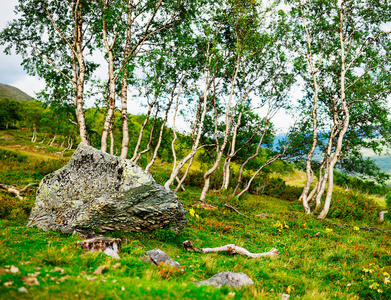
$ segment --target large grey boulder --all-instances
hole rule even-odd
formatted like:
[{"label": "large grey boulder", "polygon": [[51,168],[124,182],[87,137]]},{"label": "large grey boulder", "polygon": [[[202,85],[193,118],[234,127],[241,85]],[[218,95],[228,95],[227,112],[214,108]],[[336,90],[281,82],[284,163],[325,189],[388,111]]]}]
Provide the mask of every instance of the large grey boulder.
[{"label": "large grey boulder", "polygon": [[151,175],[129,160],[113,156],[81,143],[66,166],[44,177],[37,192],[36,201],[31,213],[28,226],[35,226],[44,230],[52,230],[71,234],[75,229],[92,230],[97,232],[120,231],[131,231],[144,232],[169,226],[175,231],[180,232],[187,222],[184,209],[174,193],[155,183]]},{"label": "large grey boulder", "polygon": [[230,271],[225,271],[227,272],[221,272],[216,274],[210,278],[199,282],[195,284],[199,286],[202,285],[208,285],[213,286],[217,288],[221,288],[223,286],[227,286],[233,288],[241,288],[247,285],[253,285],[254,283],[252,279],[248,277],[249,276],[244,273],[240,272],[238,273]]}]

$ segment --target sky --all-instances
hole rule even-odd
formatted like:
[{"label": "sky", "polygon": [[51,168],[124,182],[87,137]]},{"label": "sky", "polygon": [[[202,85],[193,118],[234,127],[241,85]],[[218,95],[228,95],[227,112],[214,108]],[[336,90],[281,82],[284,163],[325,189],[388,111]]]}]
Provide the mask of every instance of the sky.
[{"label": "sky", "polygon": [[[42,90],[45,86],[44,81],[39,79],[40,78],[28,75],[21,65],[22,60],[21,56],[15,54],[9,55],[4,54],[4,46],[0,46],[0,83],[11,85],[16,87],[20,89],[24,92],[33,97],[36,97],[36,93]],[[12,21],[16,17],[13,11],[19,0],[0,0],[0,31],[6,26],[8,22]]]}]

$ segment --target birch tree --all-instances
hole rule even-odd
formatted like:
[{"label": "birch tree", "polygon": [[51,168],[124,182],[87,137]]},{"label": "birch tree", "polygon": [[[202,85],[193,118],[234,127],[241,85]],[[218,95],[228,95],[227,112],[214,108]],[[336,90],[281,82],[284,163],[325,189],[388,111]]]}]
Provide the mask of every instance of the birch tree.
[{"label": "birch tree", "polygon": [[77,122],[71,121],[78,126],[81,141],[88,144],[87,132],[83,106],[84,106],[84,88],[86,82],[97,65],[86,60],[85,57],[90,45],[91,38],[86,29],[91,22],[90,6],[88,1],[80,0],[60,1],[56,0],[20,0],[14,11],[20,16],[10,24],[0,33],[0,44],[7,44],[6,53],[10,52],[12,48],[24,58],[22,64],[29,74],[34,75],[36,74],[44,79],[48,88],[59,90],[72,95],[76,114]]},{"label": "birch tree", "polygon": [[[384,25],[390,18],[390,5],[385,1],[299,1],[294,3],[294,8],[292,12],[296,19],[300,19],[303,25],[299,27],[306,38],[306,51],[302,51],[307,60],[307,72],[313,75],[303,78],[310,78],[312,83],[307,85],[310,89],[310,94],[317,95],[318,103],[312,102],[313,111],[315,106],[321,104],[322,118],[330,120],[323,124],[328,125],[327,134],[327,141],[322,149],[323,153],[323,160],[320,166],[318,182],[310,193],[308,198],[315,197],[317,206],[321,207],[321,196],[326,192],[323,208],[318,218],[322,219],[326,217],[330,207],[333,188],[333,172],[338,162],[352,151],[363,146],[363,139],[375,136],[382,136],[385,132],[383,128],[388,121],[386,112],[387,106],[387,95],[389,91],[389,61],[390,31],[385,29]],[[322,77],[322,81],[315,81],[308,53],[316,54],[317,59],[324,57],[323,62],[316,67],[316,72]],[[311,170],[307,169],[307,181],[303,196],[307,194],[312,181]],[[324,26],[328,28],[324,35],[311,35],[317,31],[316,26]],[[308,203],[303,202],[306,212],[310,213]],[[313,145],[318,144],[315,133],[313,139]],[[314,4],[323,9],[313,11]],[[312,147],[307,159],[312,155],[314,147]],[[378,150],[378,145],[372,144],[374,150]],[[313,114],[312,119],[320,117]],[[298,34],[295,39],[301,39]],[[326,10],[328,18],[324,16]]]}]

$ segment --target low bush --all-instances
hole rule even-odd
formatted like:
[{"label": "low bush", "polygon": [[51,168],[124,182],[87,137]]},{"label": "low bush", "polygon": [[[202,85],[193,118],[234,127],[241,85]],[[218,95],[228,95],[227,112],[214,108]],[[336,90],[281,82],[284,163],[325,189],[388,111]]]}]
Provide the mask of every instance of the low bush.
[{"label": "low bush", "polygon": [[26,155],[21,154],[16,151],[12,151],[1,149],[0,150],[0,160],[3,163],[15,162],[22,163],[26,162],[28,158]]},{"label": "low bush", "polygon": [[332,201],[329,212],[328,217],[335,218],[350,220],[364,220],[373,221],[377,219],[378,212],[382,210],[382,208],[365,195],[355,191],[347,191],[335,190],[333,194]]}]

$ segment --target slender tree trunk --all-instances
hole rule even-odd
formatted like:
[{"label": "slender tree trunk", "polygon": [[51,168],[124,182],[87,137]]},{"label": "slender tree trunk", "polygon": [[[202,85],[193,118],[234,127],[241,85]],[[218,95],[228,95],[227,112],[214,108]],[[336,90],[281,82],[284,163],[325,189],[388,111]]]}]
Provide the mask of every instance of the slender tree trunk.
[{"label": "slender tree trunk", "polygon": [[[107,114],[104,122],[101,141],[101,150],[106,153],[107,149],[107,142],[109,131],[111,121],[113,117],[115,106],[115,84],[116,78],[114,74],[114,64],[113,47],[116,39],[113,39],[112,43],[113,44],[109,45],[107,35],[107,24],[105,20],[103,20],[103,28],[102,32],[103,36],[103,39],[108,57],[108,62],[109,84],[109,97],[107,105]],[[107,7],[107,1],[104,1],[105,4],[104,9]]]},{"label": "slender tree trunk", "polygon": [[[140,130],[138,140],[134,150],[133,156],[132,156],[131,160],[134,162],[139,161],[137,160],[141,157],[140,156],[138,152],[142,141],[142,137],[146,126],[150,117],[150,115],[155,104],[156,104],[158,95],[155,95],[155,97],[152,103],[150,105],[149,103],[149,108],[146,116]],[[158,108],[157,110],[156,114],[157,116]]]},{"label": "slender tree trunk", "polygon": [[[312,122],[312,128],[313,138],[311,147],[307,155],[306,164],[306,177],[307,179],[300,198],[302,199],[303,206],[306,214],[310,214],[311,212],[308,202],[308,194],[310,187],[313,182],[313,171],[311,165],[312,158],[316,148],[318,142],[317,131],[317,114],[318,98],[319,88],[317,80],[317,75],[318,69],[315,69],[312,54],[312,41],[310,32],[307,28],[303,11],[302,11],[302,15],[303,25],[306,33],[308,50],[306,57],[310,66],[314,89],[313,103],[313,107],[311,112]],[[301,2],[299,7],[302,9]],[[320,64],[322,59],[321,58],[319,64]]]},{"label": "slender tree trunk", "polygon": [[124,78],[122,78],[121,97],[121,110],[122,132],[122,138],[121,157],[123,158],[127,158],[129,146],[129,132],[128,123],[127,102],[127,81],[128,73],[126,72],[125,71]]},{"label": "slender tree trunk", "polygon": [[38,143],[43,144],[47,136],[46,133],[42,141]]},{"label": "slender tree trunk", "polygon": [[[345,46],[343,30],[343,22],[344,14],[341,6],[340,13],[340,32],[341,58],[341,64],[340,87],[340,100],[342,105],[344,116],[343,122],[341,125],[338,121],[339,129],[337,143],[334,151],[333,156],[330,162],[328,170],[328,184],[326,197],[323,209],[319,215],[317,219],[323,219],[327,216],[330,206],[332,196],[333,188],[333,174],[334,168],[339,158],[340,153],[342,148],[342,144],[344,136],[349,126],[350,118],[349,109],[346,102],[345,93],[345,80],[346,68],[345,64],[346,60],[345,51]],[[334,113],[334,120],[338,120],[337,110],[335,108]]]},{"label": "slender tree trunk", "polygon": [[210,84],[209,79],[209,75],[206,74],[205,77],[206,78],[204,91],[202,99],[202,111],[199,122],[198,127],[196,138],[192,146],[190,153],[180,161],[179,161],[177,165],[173,165],[173,168],[170,177],[166,182],[164,185],[166,189],[170,190],[170,185],[173,183],[179,172],[186,163],[196,154],[201,136],[202,130],[204,125],[204,121],[207,110],[207,97]]},{"label": "slender tree trunk", "polygon": [[110,154],[113,155],[114,155],[114,147],[115,143],[113,131],[114,121],[115,123],[115,115],[113,114],[112,120],[110,122],[109,133],[110,131]]},{"label": "slender tree trunk", "polygon": [[35,143],[37,138],[36,127],[34,122],[33,124],[33,133],[32,137],[31,142]]},{"label": "slender tree trunk", "polygon": [[56,139],[56,133],[55,133],[53,138],[49,144],[49,146],[52,146],[54,142]]},{"label": "slender tree trunk", "polygon": [[176,85],[175,85],[172,91],[171,95],[170,100],[166,109],[165,113],[165,117],[163,121],[159,132],[159,136],[157,144],[154,150],[154,152],[152,157],[150,161],[147,165],[145,169],[145,171],[148,171],[149,169],[154,163],[156,159],[162,140],[164,129],[166,122],[167,122],[168,114],[170,110],[173,100],[174,96],[174,92],[176,88]]},{"label": "slender tree trunk", "polygon": [[[245,166],[252,160],[256,157],[258,156],[260,147],[268,130],[269,122],[265,116],[264,120],[266,120],[265,128],[264,129],[261,136],[260,140],[257,145],[257,147],[255,153],[247,158],[242,164],[239,171],[238,179],[237,184],[234,190],[233,195],[234,196],[236,196],[242,182],[243,175]],[[268,112],[267,117],[269,113],[270,112]]]},{"label": "slender tree trunk", "polygon": [[[200,197],[200,202],[205,202],[206,198],[206,194],[209,189],[210,181],[210,177],[216,170],[220,162],[225,148],[227,144],[230,132],[231,123],[232,123],[231,109],[231,105],[233,97],[234,88],[236,83],[238,72],[241,66],[241,57],[239,56],[236,63],[234,76],[233,76],[231,85],[230,94],[228,100],[226,111],[226,126],[223,143],[222,142],[221,148],[217,147],[217,154],[216,159],[213,166],[204,174],[204,185]],[[215,137],[217,143],[217,133],[215,129]],[[218,121],[215,117],[215,128]]]},{"label": "slender tree trunk", "polygon": [[[149,140],[147,144],[146,149],[143,150],[138,153],[137,153],[136,157],[131,159],[134,163],[137,163],[143,154],[144,154],[150,151],[151,150],[151,146],[153,139],[153,135],[156,123],[158,112],[159,114],[159,105],[157,105],[155,116],[153,120],[153,124],[150,131]],[[139,133],[142,134],[142,132]],[[141,141],[140,142],[141,144]]]},{"label": "slender tree trunk", "polygon": [[252,176],[244,188],[240,193],[235,196],[239,198],[240,198],[244,193],[248,191],[252,183],[255,178],[263,168],[269,165],[275,161],[284,154],[282,153],[274,156],[266,162],[260,167],[257,170]]},{"label": "slender tree trunk", "polygon": [[76,93],[74,101],[76,109],[76,115],[78,123],[80,137],[82,143],[90,144],[87,138],[87,130],[84,111],[83,107],[84,101],[84,95],[85,73],[85,63],[83,55],[83,30],[82,9],[83,5],[81,0],[75,10],[75,35],[74,42],[76,50],[76,58],[79,65],[74,64],[74,73],[75,77]]},{"label": "slender tree trunk", "polygon": [[121,158],[127,158],[129,145],[129,131],[128,124],[127,101],[127,90],[128,70],[127,66],[129,65],[130,50],[131,42],[131,32],[133,20],[132,21],[133,4],[133,0],[129,0],[127,6],[128,10],[127,23],[126,42],[124,54],[124,62],[126,65],[124,70],[124,74],[122,79],[121,92],[121,110],[122,132],[122,139]]},{"label": "slender tree trunk", "polygon": [[185,170],[185,172],[181,179],[179,181],[177,186],[174,190],[175,194],[180,188],[184,189],[183,188],[182,186],[184,181],[187,177],[193,162],[194,158],[194,155],[189,161],[189,162]]}]

